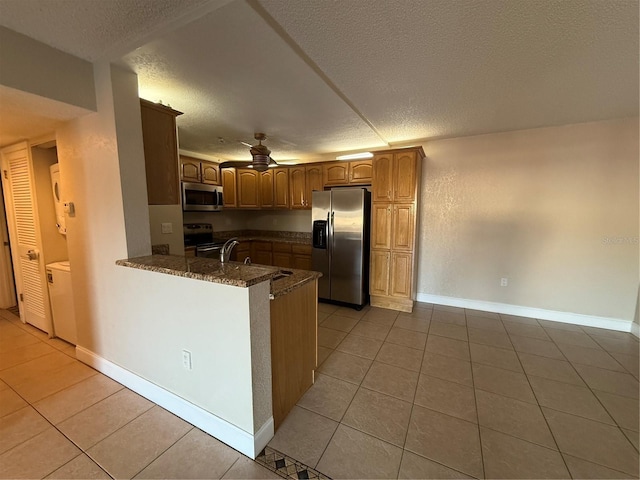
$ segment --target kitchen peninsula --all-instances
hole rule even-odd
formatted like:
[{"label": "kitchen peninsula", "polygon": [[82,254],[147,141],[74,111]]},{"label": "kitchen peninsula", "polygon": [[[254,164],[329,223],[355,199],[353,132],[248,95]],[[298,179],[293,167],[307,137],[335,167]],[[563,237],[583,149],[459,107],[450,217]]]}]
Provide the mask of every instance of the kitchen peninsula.
[{"label": "kitchen peninsula", "polygon": [[[156,368],[133,373],[147,379],[168,393],[172,399],[163,406],[224,442],[253,458],[257,455],[272,437],[279,424],[312,383],[317,360],[317,272],[235,262],[222,263],[215,259],[165,255],[152,255],[116,261],[139,279],[140,289],[157,282],[166,283],[166,287],[158,293],[159,308],[173,308],[177,313],[172,322],[165,321],[153,335],[165,340],[164,356],[176,357],[167,363],[171,371]],[[169,306],[170,290],[172,285],[182,293],[178,307]]]}]

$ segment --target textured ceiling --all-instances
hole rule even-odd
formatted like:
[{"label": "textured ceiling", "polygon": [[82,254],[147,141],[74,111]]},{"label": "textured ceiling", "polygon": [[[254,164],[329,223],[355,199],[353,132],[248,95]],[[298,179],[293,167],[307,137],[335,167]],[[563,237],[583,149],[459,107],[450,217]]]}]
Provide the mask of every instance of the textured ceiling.
[{"label": "textured ceiling", "polygon": [[181,149],[226,158],[248,158],[248,153],[235,140],[251,141],[253,131],[266,131],[274,158],[310,160],[332,152],[406,144],[412,141],[574,123],[638,115],[638,0],[485,0],[356,0],[343,2],[282,0],[113,0],[100,2],[85,0],[0,0],[0,24],[85,59],[113,58],[133,68],[139,75],[141,96],[153,101],[162,100],[185,114],[178,118]]}]

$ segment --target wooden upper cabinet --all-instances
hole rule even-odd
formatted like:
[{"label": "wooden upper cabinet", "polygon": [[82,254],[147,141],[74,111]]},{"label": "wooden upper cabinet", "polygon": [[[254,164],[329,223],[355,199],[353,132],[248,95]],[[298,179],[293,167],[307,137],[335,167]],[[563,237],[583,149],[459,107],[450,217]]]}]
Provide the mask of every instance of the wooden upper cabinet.
[{"label": "wooden upper cabinet", "polygon": [[238,197],[238,202],[237,206],[240,208],[258,208],[260,205],[259,192],[260,172],[252,169],[237,169],[236,178]]},{"label": "wooden upper cabinet", "polygon": [[392,201],[393,196],[393,154],[391,153],[375,154],[372,163],[372,174],[373,178],[372,183],[372,202],[388,202]]},{"label": "wooden upper cabinet", "polygon": [[310,209],[312,205],[312,191],[321,191],[324,189],[323,180],[323,176],[322,167],[318,165],[305,166],[306,188],[306,193],[307,205]]},{"label": "wooden upper cabinet", "polygon": [[416,198],[416,188],[417,182],[416,173],[417,169],[416,160],[416,151],[397,153],[394,159],[393,184],[393,200],[397,202],[413,202]]},{"label": "wooden upper cabinet", "polygon": [[182,181],[208,184],[215,185],[221,185],[221,181],[219,165],[217,163],[204,160],[201,160],[186,156],[180,154],[180,176]]},{"label": "wooden upper cabinet", "polygon": [[205,184],[221,185],[221,182],[219,165],[213,162],[203,161],[200,163],[201,167],[201,182]]},{"label": "wooden upper cabinet", "polygon": [[354,161],[350,162],[349,167],[350,172],[349,175],[349,184],[371,184],[373,175],[372,170],[372,160],[362,160],[360,161]]},{"label": "wooden upper cabinet", "polygon": [[289,173],[289,183],[291,208],[296,209],[302,209],[306,208],[306,174],[304,165],[290,168]]},{"label": "wooden upper cabinet", "polygon": [[222,179],[224,207],[237,207],[236,175],[236,168],[222,168],[221,171],[221,179]]},{"label": "wooden upper cabinet", "polygon": [[349,185],[349,162],[331,162],[322,164],[323,170],[323,182],[324,186]]},{"label": "wooden upper cabinet", "polygon": [[182,112],[141,99],[141,117],[148,201],[149,205],[172,205],[180,203],[180,196],[178,150],[176,124],[176,118]]},{"label": "wooden upper cabinet", "polygon": [[277,208],[289,208],[290,203],[289,200],[289,168],[273,168],[274,182],[274,206]]},{"label": "wooden upper cabinet", "polygon": [[266,208],[274,206],[274,173],[272,169],[268,169],[263,172],[259,172],[259,205]]},{"label": "wooden upper cabinet", "polygon": [[362,160],[347,162],[343,161],[331,162],[323,164],[323,186],[329,186],[354,185],[366,185],[372,183],[372,160]]},{"label": "wooden upper cabinet", "polygon": [[187,182],[201,182],[201,173],[200,171],[201,167],[201,163],[199,160],[184,156],[180,155],[180,164],[181,180]]},{"label": "wooden upper cabinet", "polygon": [[322,191],[324,187],[323,179],[324,171],[323,165],[311,165],[309,166],[301,166],[290,168],[290,191],[292,192],[291,201],[291,208],[311,209],[312,204],[312,191]]},{"label": "wooden upper cabinet", "polygon": [[417,172],[416,151],[407,151],[409,152],[391,153],[384,153],[376,154],[373,159],[372,201],[376,201],[395,202],[413,202],[416,198]]}]

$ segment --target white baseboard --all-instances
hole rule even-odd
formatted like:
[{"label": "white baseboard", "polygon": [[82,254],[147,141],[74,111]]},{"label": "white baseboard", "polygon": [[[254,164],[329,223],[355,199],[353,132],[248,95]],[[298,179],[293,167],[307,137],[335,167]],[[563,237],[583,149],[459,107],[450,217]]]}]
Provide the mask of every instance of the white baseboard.
[{"label": "white baseboard", "polygon": [[[602,317],[557,311],[492,302],[418,293],[416,300],[422,302],[490,312],[567,323],[633,333],[633,322],[625,320],[607,317]],[[634,335],[638,336],[636,332]]]},{"label": "white baseboard", "polygon": [[640,338],[640,325],[634,322],[633,321],[631,328],[631,333],[638,338]]},{"label": "white baseboard", "polygon": [[111,362],[80,346],[76,346],[76,358],[151,401],[157,404],[254,460],[274,435],[273,416],[253,435],[153,383]]}]

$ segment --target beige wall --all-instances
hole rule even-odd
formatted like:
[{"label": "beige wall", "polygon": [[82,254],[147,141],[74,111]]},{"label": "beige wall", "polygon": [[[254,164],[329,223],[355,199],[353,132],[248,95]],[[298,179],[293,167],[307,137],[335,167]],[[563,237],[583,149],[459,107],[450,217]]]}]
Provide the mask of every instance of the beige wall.
[{"label": "beige wall", "polygon": [[56,49],[16,32],[0,26],[0,43],[2,47],[2,68],[0,68],[0,84],[9,87],[86,109],[96,111],[96,98],[93,79],[93,71],[91,63]]},{"label": "beige wall", "polygon": [[[151,241],[151,245],[165,244],[169,244],[170,254],[175,255],[184,255],[183,215],[182,208],[182,204],[176,205],[149,205],[149,217]],[[172,234],[162,233],[162,223],[170,223],[172,226]]]},{"label": "beige wall", "polygon": [[[638,285],[638,181],[639,169],[638,122],[637,118],[433,141],[423,145],[427,156],[423,168],[419,248],[418,293],[422,294],[499,303],[631,321],[634,317]],[[508,277],[509,287],[500,287],[501,277]]]},{"label": "beige wall", "polygon": [[[117,266],[115,262],[119,259],[150,253],[149,212],[146,193],[141,129],[132,127],[140,124],[140,115],[126,108],[127,101],[133,108],[138,105],[136,76],[106,64],[96,65],[98,112],[70,122],[57,132],[58,154],[65,196],[76,204],[76,216],[68,220],[69,259],[73,267],[73,287],[78,329],[78,348],[84,362],[96,357],[120,369],[134,374],[197,407],[211,414],[198,425],[214,435],[222,420],[246,433],[250,441],[256,432],[267,425],[265,444],[273,433],[270,423],[271,379],[252,363],[252,358],[261,365],[270,365],[269,314],[269,282],[264,282],[246,289]],[[248,455],[258,453],[246,448],[246,443],[233,444],[237,434],[221,438]],[[192,352],[193,370],[185,370],[182,363],[182,349]],[[175,401],[162,395],[152,399],[170,409]]]}]

